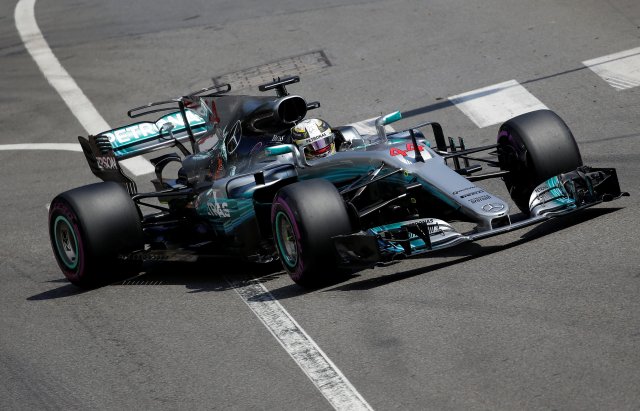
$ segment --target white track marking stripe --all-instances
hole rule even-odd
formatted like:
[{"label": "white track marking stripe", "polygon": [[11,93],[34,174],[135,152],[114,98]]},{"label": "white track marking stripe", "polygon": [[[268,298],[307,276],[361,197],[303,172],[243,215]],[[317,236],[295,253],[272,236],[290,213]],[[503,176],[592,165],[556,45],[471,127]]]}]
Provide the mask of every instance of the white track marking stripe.
[{"label": "white track marking stripe", "polygon": [[65,143],[34,143],[32,144],[6,144],[0,145],[0,151],[15,150],[58,150],[65,151],[82,152],[82,148],[79,144]]},{"label": "white track marking stripe", "polygon": [[[257,283],[235,289],[236,291],[302,369],[320,391],[336,410],[371,410],[370,406],[326,355],[276,300],[261,283]],[[48,46],[37,25],[34,14],[35,0],[19,0],[15,10],[16,26],[27,49],[49,82],[60,95],[88,133],[92,134],[111,129],[75,82],[61,65]],[[136,170],[140,175],[142,170]]]},{"label": "white track marking stripe", "polygon": [[601,57],[581,62],[610,85],[618,90],[623,90],[640,86],[640,47],[631,49]]},{"label": "white track marking stripe", "polygon": [[477,126],[481,128],[501,123],[515,116],[536,110],[547,108],[544,104],[529,92],[515,80],[512,80],[493,85],[447,98],[474,122]]},{"label": "white track marking stripe", "polygon": [[246,284],[239,284],[231,283],[235,290],[276,339],[295,361],[318,389],[336,410],[371,410],[372,408],[322,350],[263,285],[258,279]]},{"label": "white track marking stripe", "polygon": [[628,88],[632,88],[637,86],[640,85],[640,83],[630,81],[625,79],[621,79],[613,77],[610,77],[606,79],[607,82],[614,87],[626,89]]},{"label": "white track marking stripe", "polygon": [[[35,17],[35,0],[20,0],[16,6],[14,15],[16,27],[27,50],[34,60],[51,86],[55,89],[80,123],[89,134],[96,134],[107,130],[111,128],[99,113],[74,80],[60,63],[49,47],[38,26]],[[120,161],[121,165],[135,175],[140,175],[154,172],[154,168],[149,161],[141,157]]]}]

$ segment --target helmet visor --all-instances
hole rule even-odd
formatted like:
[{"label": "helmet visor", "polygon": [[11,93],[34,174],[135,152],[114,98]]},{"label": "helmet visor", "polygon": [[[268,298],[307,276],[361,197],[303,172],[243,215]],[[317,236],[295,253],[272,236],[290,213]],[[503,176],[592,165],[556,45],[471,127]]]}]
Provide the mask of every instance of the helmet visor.
[{"label": "helmet visor", "polygon": [[333,133],[329,135],[321,138],[312,142],[306,146],[307,150],[313,153],[321,153],[327,150],[328,147],[333,143],[334,139],[334,135]]}]

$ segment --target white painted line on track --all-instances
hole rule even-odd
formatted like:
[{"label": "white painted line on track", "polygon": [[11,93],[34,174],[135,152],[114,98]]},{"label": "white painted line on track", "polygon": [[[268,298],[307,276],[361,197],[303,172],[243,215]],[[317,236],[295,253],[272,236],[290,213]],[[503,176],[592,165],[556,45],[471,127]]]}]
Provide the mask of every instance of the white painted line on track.
[{"label": "white painted line on track", "polygon": [[[336,410],[371,410],[370,406],[326,355],[277,301],[273,297],[263,285],[256,283],[235,289],[249,307],[253,311]],[[27,49],[50,84],[59,94],[75,116],[89,134],[95,134],[111,129],[73,79],[62,66],[49,47],[37,25],[34,12],[36,0],[19,0],[15,10],[16,26]],[[140,157],[121,161],[122,166],[137,175],[155,171],[148,161]],[[35,145],[5,145],[6,149],[33,149]],[[53,149],[51,145],[41,145],[38,149]]]},{"label": "white painted line on track", "polygon": [[317,388],[336,410],[371,410],[372,408],[330,359],[264,286],[258,279],[242,285],[232,283],[235,290],[247,305],[255,314],[311,380]]},{"label": "white painted line on track", "polygon": [[56,150],[65,151],[82,152],[81,144],[65,143],[32,143],[28,144],[6,144],[0,145],[0,151],[17,150]]},{"label": "white painted line on track", "polygon": [[493,85],[450,97],[448,99],[473,121],[477,126],[481,128],[501,123],[515,116],[539,109],[547,109],[547,107],[515,80],[511,80],[505,82]]},{"label": "white painted line on track", "polygon": [[[35,17],[35,6],[36,0],[19,0],[15,9],[14,16],[16,27],[27,50],[38,66],[49,83],[58,93],[80,123],[89,134],[96,134],[111,129],[111,128],[99,113],[74,80],[64,68],[53,53],[38,27]],[[136,157],[119,162],[122,166],[135,175],[140,175],[154,172],[154,168],[149,161],[141,157]]]},{"label": "white painted line on track", "polygon": [[589,68],[606,82],[617,90],[624,90],[640,86],[640,47],[628,50],[593,59],[587,60],[582,62],[585,66]]}]

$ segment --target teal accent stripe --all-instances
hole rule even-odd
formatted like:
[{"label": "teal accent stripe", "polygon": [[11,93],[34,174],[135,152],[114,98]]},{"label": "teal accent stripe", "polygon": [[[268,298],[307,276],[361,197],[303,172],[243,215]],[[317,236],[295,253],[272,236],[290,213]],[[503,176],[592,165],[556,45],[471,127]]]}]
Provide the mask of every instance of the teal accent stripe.
[{"label": "teal accent stripe", "polygon": [[[72,226],[67,219],[63,216],[58,216],[54,222],[54,235],[56,247],[59,255],[64,263],[68,268],[72,270],[76,268],[78,264],[79,259],[78,248],[78,241]],[[74,262],[70,262],[66,255],[65,251],[61,249],[61,239],[58,238],[58,224],[60,223],[65,224],[67,227],[73,238],[73,245],[75,248],[75,254],[76,258]]]},{"label": "teal accent stripe", "polygon": [[559,204],[564,205],[570,205],[575,203],[575,200],[571,199],[566,192],[563,186],[557,176],[555,176],[549,179],[548,179],[546,183],[550,190],[549,193],[553,198],[553,201]]}]

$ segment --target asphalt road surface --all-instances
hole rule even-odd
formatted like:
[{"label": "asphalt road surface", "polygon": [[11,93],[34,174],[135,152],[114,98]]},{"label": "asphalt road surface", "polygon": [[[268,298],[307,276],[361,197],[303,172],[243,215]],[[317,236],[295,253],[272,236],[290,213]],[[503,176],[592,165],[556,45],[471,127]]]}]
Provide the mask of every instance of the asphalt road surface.
[{"label": "asphalt road surface", "polygon": [[[617,167],[622,188],[632,196],[595,207],[580,215],[521,230],[435,255],[359,272],[347,281],[309,292],[296,287],[277,265],[263,267],[206,261],[193,266],[176,264],[141,275],[137,279],[84,292],[67,283],[56,265],[47,235],[47,205],[58,192],[95,181],[81,153],[61,150],[18,150],[8,144],[75,143],[86,131],[42,73],[22,43],[14,21],[15,0],[0,1],[0,231],[0,409],[323,409],[355,407],[378,409],[639,409],[640,403],[640,240],[638,196],[640,192],[640,3],[635,0],[487,1],[440,0],[328,1],[153,1],[41,0],[35,3],[36,22],[56,57],[109,126],[124,124],[128,108],[205,87],[217,76],[248,82],[256,75],[292,64],[303,79],[294,92],[323,104],[317,115],[337,126],[401,109],[406,116],[399,127],[427,120],[440,121],[449,136],[466,136],[467,146],[493,142],[499,126],[489,120],[501,110],[483,99],[474,115],[452,97],[506,82],[524,87],[521,99],[554,109],[571,126],[587,165]],[[274,301],[343,376],[360,402],[339,402],[325,393],[249,303],[264,300]],[[254,277],[268,292],[248,298],[238,291]],[[322,64],[311,64],[309,55],[323,56]],[[503,195],[501,181],[487,186]]]}]

